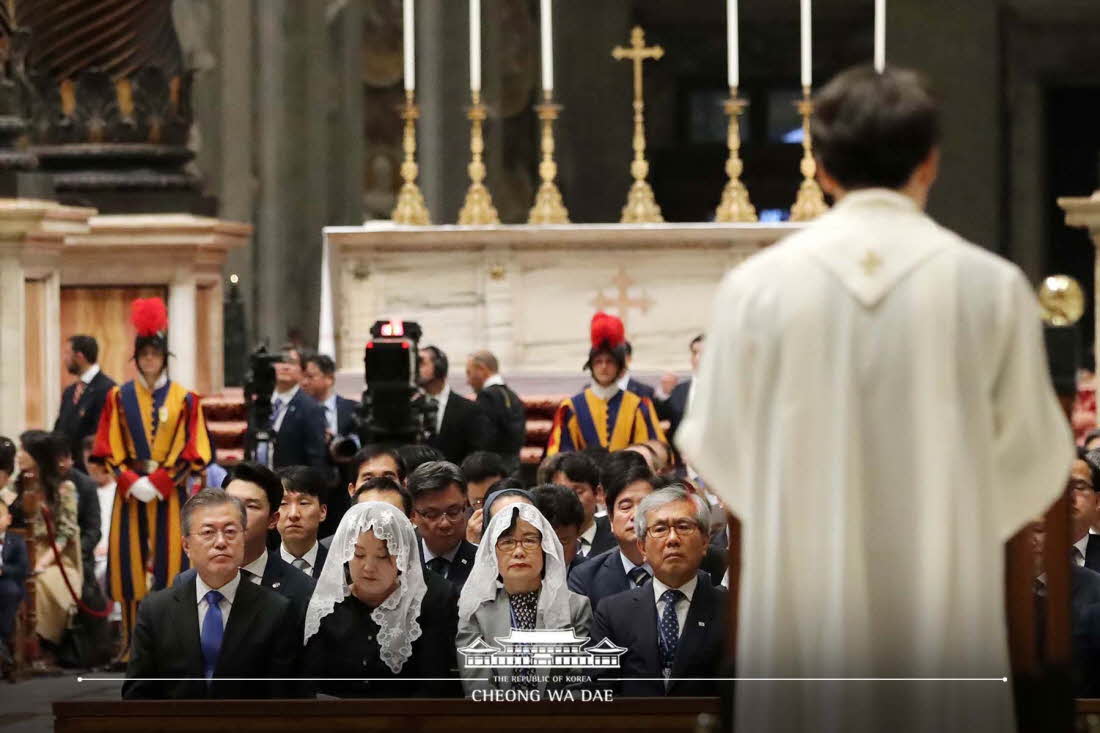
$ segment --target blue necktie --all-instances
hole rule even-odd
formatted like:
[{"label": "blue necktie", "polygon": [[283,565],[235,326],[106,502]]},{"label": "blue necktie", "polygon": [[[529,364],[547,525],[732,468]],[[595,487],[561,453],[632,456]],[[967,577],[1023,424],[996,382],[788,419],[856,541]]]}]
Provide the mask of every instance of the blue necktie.
[{"label": "blue necktie", "polygon": [[210,590],[205,594],[204,598],[208,605],[202,628],[200,642],[204,663],[204,674],[207,679],[212,678],[217,664],[224,633],[223,616],[219,604],[224,597],[218,590]]},{"label": "blue necktie", "polygon": [[659,643],[663,670],[671,670],[675,656],[679,637],[679,625],[676,613],[676,605],[679,600],[687,598],[680,590],[668,589],[659,598],[665,605],[659,623]]}]

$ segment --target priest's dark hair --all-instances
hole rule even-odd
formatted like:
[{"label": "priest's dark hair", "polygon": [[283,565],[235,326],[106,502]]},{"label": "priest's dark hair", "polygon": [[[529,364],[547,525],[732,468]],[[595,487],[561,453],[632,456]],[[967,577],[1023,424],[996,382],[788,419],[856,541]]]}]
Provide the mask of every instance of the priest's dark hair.
[{"label": "priest's dark hair", "polygon": [[351,463],[356,467],[356,472],[366,463],[380,456],[387,456],[392,459],[396,466],[399,480],[404,483],[408,472],[406,462],[399,449],[389,445],[378,443],[365,445],[354,456]]},{"label": "priest's dark hair", "polygon": [[405,487],[396,481],[386,476],[379,476],[367,480],[357,486],[353,501],[358,502],[360,496],[367,491],[385,492],[397,494],[401,500],[405,515],[410,518],[412,514],[412,496]]},{"label": "priest's dark hair", "polygon": [[887,67],[881,74],[866,64],[848,69],[831,80],[815,98],[811,127],[815,154],[825,171],[847,190],[876,187],[900,189],[939,143],[941,134],[938,102],[925,77],[914,70]]},{"label": "priest's dark hair", "polygon": [[558,453],[544,461],[538,470],[538,482],[544,484],[551,483],[556,473],[563,473],[570,482],[586,483],[594,490],[600,485],[599,467],[595,460],[588,454],[569,451]]},{"label": "priest's dark hair", "polygon": [[462,462],[461,471],[467,482],[480,482],[492,477],[502,478],[509,475],[499,454],[488,451],[475,451],[467,456]]}]

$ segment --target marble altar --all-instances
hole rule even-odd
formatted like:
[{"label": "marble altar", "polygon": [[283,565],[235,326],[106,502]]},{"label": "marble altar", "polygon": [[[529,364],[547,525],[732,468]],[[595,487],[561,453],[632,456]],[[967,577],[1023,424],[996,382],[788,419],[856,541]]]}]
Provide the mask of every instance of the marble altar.
[{"label": "marble altar", "polygon": [[760,249],[801,228],[800,224],[625,224],[465,226],[400,226],[387,222],[369,222],[360,227],[325,227],[319,347],[335,356],[340,372],[360,374],[363,351],[372,322],[385,317],[419,321],[425,330],[423,342],[437,345],[452,357],[452,385],[464,385],[461,371],[465,355],[476,348],[488,348],[497,355],[508,378],[540,376],[576,381],[588,353],[588,321],[598,308],[622,316],[634,348],[633,370],[640,374],[687,370],[689,340],[706,327],[715,288],[726,271]]}]

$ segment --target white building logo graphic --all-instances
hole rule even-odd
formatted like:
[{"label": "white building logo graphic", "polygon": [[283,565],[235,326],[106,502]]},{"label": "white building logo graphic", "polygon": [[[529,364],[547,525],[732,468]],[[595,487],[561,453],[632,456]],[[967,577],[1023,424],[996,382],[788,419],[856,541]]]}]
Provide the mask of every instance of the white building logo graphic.
[{"label": "white building logo graphic", "polygon": [[470,645],[457,651],[463,655],[466,668],[527,668],[578,667],[619,668],[620,657],[628,650],[617,646],[605,638],[598,643],[584,648],[590,638],[576,636],[573,629],[553,630],[525,630],[511,629],[508,636],[494,638],[500,648],[487,644],[481,636]]}]

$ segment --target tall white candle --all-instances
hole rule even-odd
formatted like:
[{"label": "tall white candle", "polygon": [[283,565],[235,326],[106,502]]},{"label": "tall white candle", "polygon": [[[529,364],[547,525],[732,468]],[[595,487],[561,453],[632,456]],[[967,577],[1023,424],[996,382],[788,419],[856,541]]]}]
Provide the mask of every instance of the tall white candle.
[{"label": "tall white candle", "polygon": [[886,6],[886,0],[875,0],[874,39],[874,68],[880,73],[884,71],[885,65]]},{"label": "tall white candle", "polygon": [[739,56],[738,33],[738,0],[727,0],[727,32],[728,62],[727,69],[728,85],[731,89],[739,87]]},{"label": "tall white candle", "polygon": [[403,46],[404,74],[404,87],[407,92],[415,89],[415,57],[414,50],[415,46],[414,7],[415,0],[404,0]]},{"label": "tall white candle", "polygon": [[801,83],[804,88],[812,85],[811,63],[812,51],[811,0],[801,0]]},{"label": "tall white candle", "polygon": [[480,91],[481,87],[481,42],[480,19],[480,0],[470,0],[469,4],[470,18],[470,83],[471,91]]},{"label": "tall white candle", "polygon": [[550,92],[553,88],[553,57],[552,34],[551,0],[541,0],[541,53],[542,89]]}]

